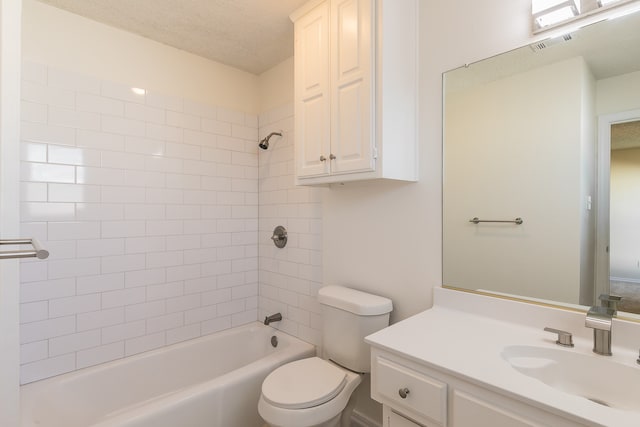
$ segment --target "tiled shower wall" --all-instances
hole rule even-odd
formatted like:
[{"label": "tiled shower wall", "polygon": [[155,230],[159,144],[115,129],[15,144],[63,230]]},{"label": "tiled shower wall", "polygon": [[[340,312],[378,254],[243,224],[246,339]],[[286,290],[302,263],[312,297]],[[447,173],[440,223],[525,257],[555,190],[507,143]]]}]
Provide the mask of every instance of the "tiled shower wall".
[{"label": "tiled shower wall", "polygon": [[[293,106],[289,105],[262,113],[259,117],[261,138],[272,132],[283,132],[283,137],[273,136],[268,150],[259,150],[259,262],[260,293],[259,302],[259,318],[281,311],[284,318],[276,327],[313,344],[321,345],[320,307],[316,300],[317,291],[322,284],[322,191],[330,191],[322,188],[294,186],[294,127]],[[277,249],[270,238],[277,225],[283,225],[288,231],[288,242],[284,249]]]},{"label": "tiled shower wall", "polygon": [[[258,116],[208,105],[153,92],[135,94],[129,86],[32,63],[23,64],[22,113],[22,235],[39,237],[52,254],[47,261],[23,261],[21,272],[21,378],[24,383],[146,351],[256,320],[258,316]],[[318,263],[317,238],[292,238],[293,259],[281,260],[277,254],[262,267],[268,274],[262,286],[266,311],[282,306],[293,319],[284,326],[312,339],[317,309],[307,301],[318,278],[315,266],[306,271],[295,263]],[[265,204],[286,216],[290,228],[312,237],[320,228],[312,202],[298,205],[296,190],[276,190],[265,199]],[[277,176],[285,177],[292,151],[278,168]],[[304,219],[297,221],[290,216],[303,212]],[[284,278],[283,288],[273,282]]]}]

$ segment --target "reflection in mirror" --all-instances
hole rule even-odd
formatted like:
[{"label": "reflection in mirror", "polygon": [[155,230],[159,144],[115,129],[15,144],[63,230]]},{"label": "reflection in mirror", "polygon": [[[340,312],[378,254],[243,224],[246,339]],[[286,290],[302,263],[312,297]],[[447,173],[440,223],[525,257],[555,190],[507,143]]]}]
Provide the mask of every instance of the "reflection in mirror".
[{"label": "reflection in mirror", "polygon": [[[613,133],[606,138],[607,155],[597,158],[603,146],[598,119],[640,109],[640,13],[594,24],[557,39],[528,46],[445,73],[444,80],[443,285],[571,306],[596,305],[600,294],[610,292],[610,281],[616,282],[610,293],[626,291],[622,310],[640,313],[640,230],[629,218],[639,218],[636,201],[640,200],[640,164],[628,166],[632,161],[618,151],[640,152],[640,141],[636,147],[617,150],[615,132],[629,120],[607,122]],[[630,188],[618,187],[619,162],[634,171],[638,181]],[[611,171],[611,261],[608,254],[609,238],[609,166]],[[603,157],[611,157],[611,165],[601,166]],[[603,180],[608,190],[599,190]],[[633,178],[624,174],[624,183]],[[482,222],[469,222],[476,217]]]}]

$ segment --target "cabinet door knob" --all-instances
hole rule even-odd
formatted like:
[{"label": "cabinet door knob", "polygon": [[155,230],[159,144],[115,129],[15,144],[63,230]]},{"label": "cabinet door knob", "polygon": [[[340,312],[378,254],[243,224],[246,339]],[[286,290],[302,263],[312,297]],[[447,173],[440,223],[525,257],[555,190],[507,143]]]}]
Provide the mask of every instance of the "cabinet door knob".
[{"label": "cabinet door knob", "polygon": [[335,160],[336,158],[337,157],[333,154],[330,154],[330,160]]},{"label": "cabinet door knob", "polygon": [[322,163],[323,162],[326,161],[326,157],[322,155],[321,155],[319,159]]},{"label": "cabinet door knob", "polygon": [[398,392],[401,398],[404,399],[409,395],[410,391],[409,389],[405,387],[406,388],[400,388]]}]

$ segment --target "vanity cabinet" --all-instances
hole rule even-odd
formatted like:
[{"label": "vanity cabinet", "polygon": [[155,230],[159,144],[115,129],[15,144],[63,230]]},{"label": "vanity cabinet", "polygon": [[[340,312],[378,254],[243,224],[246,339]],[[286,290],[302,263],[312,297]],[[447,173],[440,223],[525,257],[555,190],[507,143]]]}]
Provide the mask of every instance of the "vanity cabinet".
[{"label": "vanity cabinet", "polygon": [[295,106],[295,167],[296,183],[300,185],[326,184],[356,180],[384,178],[411,181],[417,181],[417,39],[418,0],[313,0],[293,13],[295,48],[294,64]]},{"label": "vanity cabinet", "polygon": [[383,427],[477,427],[481,426],[502,427],[579,427],[584,425],[526,404],[454,376],[420,364],[391,352],[372,348],[372,373],[371,394],[373,399],[383,404]]}]

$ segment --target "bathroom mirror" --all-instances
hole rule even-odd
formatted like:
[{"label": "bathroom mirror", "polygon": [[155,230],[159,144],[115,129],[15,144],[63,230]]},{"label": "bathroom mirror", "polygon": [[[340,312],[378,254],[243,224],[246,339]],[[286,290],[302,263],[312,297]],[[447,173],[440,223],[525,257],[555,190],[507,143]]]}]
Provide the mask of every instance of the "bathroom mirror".
[{"label": "bathroom mirror", "polygon": [[518,49],[444,73],[443,273],[443,286],[581,309],[598,303],[598,296],[603,293],[619,294],[624,298],[621,310],[640,313],[640,189],[640,96],[640,13],[635,13],[590,25],[563,36]]}]

